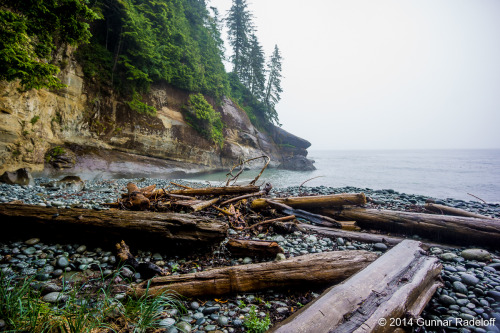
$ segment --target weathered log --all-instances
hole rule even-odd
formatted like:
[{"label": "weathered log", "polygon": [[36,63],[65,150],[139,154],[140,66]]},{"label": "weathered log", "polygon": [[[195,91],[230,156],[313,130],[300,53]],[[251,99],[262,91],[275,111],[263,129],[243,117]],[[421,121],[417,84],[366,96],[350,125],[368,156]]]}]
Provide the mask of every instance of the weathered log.
[{"label": "weathered log", "polygon": [[[218,195],[216,196],[225,195],[229,195],[251,193],[257,192],[260,190],[260,186],[249,185],[244,186],[235,186],[217,187],[195,188],[192,189],[174,190],[166,192],[168,194],[191,195]],[[153,192],[153,195],[160,195],[165,194],[165,191],[162,189],[158,189]]]},{"label": "weathered log", "polygon": [[360,227],[368,229],[376,229],[410,235],[417,235],[434,241],[459,245],[472,244],[499,248],[500,244],[500,220],[487,218],[481,219],[477,218],[406,212],[358,208],[346,208],[342,210],[323,210],[323,214],[334,217],[338,219],[352,220],[356,220]]},{"label": "weathered log", "polygon": [[51,208],[29,205],[14,205],[0,204],[0,224],[1,236],[9,237],[16,234],[24,237],[31,236],[68,240],[84,241],[90,243],[108,242],[110,247],[124,239],[127,244],[149,248],[157,247],[162,248],[168,247],[174,249],[185,250],[185,247],[193,248],[211,245],[224,239],[228,228],[225,223],[210,219],[186,214],[124,211],[120,210],[108,210],[100,211],[84,209],[63,209]]},{"label": "weathered log", "polygon": [[[341,238],[357,241],[368,243],[383,243],[390,246],[394,246],[400,243],[407,238],[386,235],[384,234],[376,234],[365,232],[348,231],[318,226],[313,225],[304,223],[300,223],[298,226],[299,229],[308,231],[312,231],[318,234],[329,237],[336,237],[334,238],[343,237]],[[453,246],[448,244],[437,243],[425,241],[422,241],[422,248],[426,250],[430,249],[432,247],[437,247],[453,249],[459,248],[457,246]]]},{"label": "weathered log", "polygon": [[340,207],[348,205],[365,205],[367,201],[364,193],[344,193],[342,194],[325,195],[317,196],[294,197],[280,198],[272,198],[273,201],[285,204],[294,208],[306,209],[315,208],[323,208]]},{"label": "weathered log", "polygon": [[229,239],[227,243],[226,242],[226,247],[232,255],[237,256],[246,256],[269,257],[275,257],[279,253],[284,253],[283,249],[279,246],[277,242],[271,241],[256,240],[240,239]]},{"label": "weathered log", "polygon": [[245,228],[246,229],[251,229],[262,225],[269,224],[277,222],[282,222],[286,221],[293,220],[296,218],[295,215],[288,215],[290,216],[286,216],[278,218],[267,220],[260,222],[254,224],[250,226]]},{"label": "weathered log", "polygon": [[293,208],[284,204],[276,202],[272,200],[266,199],[256,199],[251,203],[251,208],[257,210],[266,208],[270,206],[286,214],[291,215],[305,219],[315,224],[324,226],[331,227],[341,228],[342,226],[339,222],[329,217],[316,214],[302,210]]},{"label": "weathered log", "polygon": [[227,267],[194,273],[153,278],[129,289],[128,293],[139,297],[145,294],[147,289],[150,295],[157,295],[167,290],[174,291],[185,297],[197,297],[211,295],[221,295],[231,293],[248,292],[273,288],[280,288],[296,286],[324,285],[342,281],[367,266],[377,258],[376,254],[366,251],[337,251],[305,255],[276,262],[269,262],[246,265]]},{"label": "weathered log", "polygon": [[188,200],[174,201],[168,204],[168,206],[173,206],[190,212],[194,212],[202,210],[218,202],[220,198],[216,198],[208,200],[193,200],[191,197],[191,200]]},{"label": "weathered log", "polygon": [[432,203],[428,203],[423,207],[428,211],[444,215],[460,216],[467,217],[471,217],[484,219],[491,218],[486,216],[475,213],[460,209],[443,205]]},{"label": "weathered log", "polygon": [[[318,298],[277,326],[271,329],[271,332],[337,332],[341,333],[362,332],[393,332],[397,328],[391,325],[391,319],[401,318],[405,316],[415,317],[419,316],[437,288],[441,286],[439,279],[441,265],[438,259],[426,256],[416,241],[405,240],[364,269],[341,284],[328,289]],[[381,318],[386,319],[386,325],[379,325]]]}]

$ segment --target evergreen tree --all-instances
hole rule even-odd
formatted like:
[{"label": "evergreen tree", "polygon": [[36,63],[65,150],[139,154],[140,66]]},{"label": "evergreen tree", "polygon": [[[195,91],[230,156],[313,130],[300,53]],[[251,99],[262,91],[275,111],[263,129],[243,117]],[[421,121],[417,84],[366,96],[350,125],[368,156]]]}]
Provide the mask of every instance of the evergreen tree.
[{"label": "evergreen tree", "polygon": [[253,15],[248,11],[246,0],[233,0],[233,3],[226,19],[226,23],[228,28],[228,34],[229,42],[233,49],[232,61],[233,65],[233,72],[237,75],[241,82],[245,84],[248,87],[249,82],[248,69],[250,46],[249,36],[253,32],[254,28],[251,20]]},{"label": "evergreen tree", "polygon": [[268,77],[265,97],[264,102],[267,108],[267,113],[266,117],[268,121],[273,122],[279,124],[278,120],[278,116],[274,106],[281,100],[280,94],[282,93],[281,83],[282,73],[281,75],[282,67],[282,57],[279,50],[276,44],[272,55],[268,64],[268,70],[269,74]]},{"label": "evergreen tree", "polygon": [[265,60],[264,53],[263,49],[258,40],[255,34],[252,34],[250,40],[249,70],[249,75],[250,83],[249,88],[251,92],[257,99],[261,100],[264,96],[265,84],[266,79],[265,76]]}]

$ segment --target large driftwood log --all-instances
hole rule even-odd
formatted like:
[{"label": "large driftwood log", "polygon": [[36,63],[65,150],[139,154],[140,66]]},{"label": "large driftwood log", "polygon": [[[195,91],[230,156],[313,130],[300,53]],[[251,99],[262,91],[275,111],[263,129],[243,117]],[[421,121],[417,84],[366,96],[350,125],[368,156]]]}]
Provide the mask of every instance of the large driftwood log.
[{"label": "large driftwood log", "polygon": [[411,235],[418,235],[434,241],[459,245],[472,244],[499,248],[500,244],[500,220],[487,218],[482,219],[467,217],[461,217],[431,214],[415,213],[384,210],[357,208],[346,208],[342,210],[323,210],[323,214],[331,216],[338,219],[355,220],[360,227],[368,229],[377,229],[392,232],[396,232]]},{"label": "large driftwood log", "polygon": [[283,249],[279,246],[277,242],[271,241],[254,240],[242,239],[229,239],[227,243],[226,242],[226,247],[232,255],[239,256],[248,256],[269,257],[273,257],[280,253],[284,253]]},{"label": "large driftwood log", "polygon": [[[271,332],[337,332],[341,333],[362,332],[393,332],[397,328],[391,325],[391,318],[400,318],[404,316],[418,317],[436,290],[441,284],[439,280],[441,265],[438,259],[426,256],[416,241],[405,240],[364,269],[341,284],[333,287],[326,291],[317,299],[272,329]],[[387,322],[386,326],[379,325],[380,318],[385,318]]]},{"label": "large driftwood log", "polygon": [[[363,242],[368,243],[384,243],[390,246],[394,246],[400,243],[407,238],[386,235],[384,234],[376,234],[365,232],[348,231],[317,226],[304,223],[301,223],[297,226],[302,230],[306,230],[311,231],[324,236],[337,238],[340,237],[351,240]],[[422,243],[422,247],[425,251],[433,247],[439,247],[443,248],[454,249],[458,248],[458,246],[453,246],[448,244],[436,243],[424,241]]]},{"label": "large driftwood log", "polygon": [[432,203],[428,203],[423,207],[428,211],[440,214],[447,215],[458,216],[471,217],[485,219],[489,218],[489,217],[460,209],[443,205]]},{"label": "large driftwood log", "polygon": [[325,195],[317,196],[294,197],[280,198],[272,198],[273,201],[285,204],[294,208],[306,209],[315,208],[323,208],[340,207],[348,205],[365,205],[367,201],[364,193],[344,193],[342,194]]},{"label": "large driftwood log", "polygon": [[18,205],[0,204],[0,228],[2,236],[9,237],[16,234],[25,237],[29,235],[46,238],[83,241],[87,243],[107,242],[112,246],[124,239],[128,245],[153,247],[186,249],[182,246],[196,247],[211,245],[224,239],[228,228],[226,224],[218,221],[186,214],[123,211],[119,210],[108,210],[100,211],[84,209],[64,209],[50,208],[28,205]]},{"label": "large driftwood log", "polygon": [[342,281],[362,269],[375,260],[377,256],[373,253],[366,251],[335,251],[301,256],[281,261],[228,267],[181,275],[157,277],[129,289],[128,293],[139,297],[145,294],[147,289],[149,294],[156,295],[168,290],[176,292],[185,297],[197,297],[211,295],[218,295],[241,292],[248,292],[273,288],[278,288],[296,286],[323,285]]}]

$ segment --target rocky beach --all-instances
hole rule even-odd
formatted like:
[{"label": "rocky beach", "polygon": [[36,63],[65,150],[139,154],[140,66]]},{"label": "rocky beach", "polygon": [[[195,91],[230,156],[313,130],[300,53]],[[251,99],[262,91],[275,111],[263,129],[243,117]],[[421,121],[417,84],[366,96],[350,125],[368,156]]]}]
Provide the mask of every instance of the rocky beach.
[{"label": "rocky beach", "polygon": [[[122,267],[111,244],[104,244],[100,247],[91,247],[85,239],[77,243],[51,243],[43,239],[23,237],[17,234],[16,239],[3,239],[0,244],[0,266],[3,279],[30,277],[32,289],[40,291],[40,298],[51,307],[61,308],[65,306],[65,299],[80,282],[100,278],[114,281],[111,296],[116,303],[122,304],[127,297],[124,292],[128,284],[142,282],[144,277],[126,267]],[[444,286],[436,292],[420,318],[392,324],[412,326],[416,332],[500,332],[500,253],[495,249],[482,249],[475,247],[435,247],[428,249],[430,255],[439,258],[443,266],[441,276]],[[229,295],[223,298],[193,299],[181,299],[182,308],[165,308],[160,317],[155,332],[229,332],[252,331],[248,323],[252,317],[275,324],[283,320],[320,295],[323,290],[304,286],[287,290],[268,290],[263,292]],[[42,207],[81,208],[99,210],[109,209],[107,204],[116,202],[126,188],[127,183],[134,182],[140,187],[156,184],[157,188],[170,189],[177,188],[171,182],[192,187],[203,187],[209,184],[192,183],[181,180],[147,179],[121,179],[63,183],[47,178],[37,178],[34,185],[0,185],[0,203],[17,201]],[[500,205],[471,201],[435,198],[418,195],[399,193],[391,189],[377,190],[350,187],[334,188],[321,186],[317,187],[295,187],[272,189],[270,197],[279,197],[363,192],[369,198],[367,207],[419,212],[429,199],[441,204],[496,218],[500,218]],[[365,243],[337,237],[327,237],[313,232],[297,231],[287,234],[263,233],[250,234],[229,228],[228,237],[244,236],[257,240],[274,240],[285,250],[270,260],[279,260],[314,253],[343,250],[367,250],[381,255],[391,247],[383,243]],[[150,262],[174,275],[197,272],[216,267],[240,265],[264,261],[253,257],[231,257],[225,248],[226,239],[222,244],[202,253],[196,253],[185,256],[145,249],[131,249],[139,262]],[[7,329],[5,319],[0,317],[0,330]],[[126,329],[133,330],[133,323]],[[417,235],[412,239],[421,240]]]}]

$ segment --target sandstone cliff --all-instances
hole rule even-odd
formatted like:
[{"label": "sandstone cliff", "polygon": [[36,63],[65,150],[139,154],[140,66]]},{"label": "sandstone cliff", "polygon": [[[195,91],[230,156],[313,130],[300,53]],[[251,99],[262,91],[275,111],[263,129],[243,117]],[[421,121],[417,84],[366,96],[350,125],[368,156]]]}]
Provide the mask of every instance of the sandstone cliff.
[{"label": "sandstone cliff", "polygon": [[164,85],[153,85],[145,100],[149,104],[155,106],[158,111],[157,117],[141,115],[132,110],[116,94],[96,92],[91,83],[85,82],[81,68],[73,58],[71,52],[61,55],[69,63],[60,74],[60,78],[68,87],[57,91],[39,90],[20,92],[16,83],[0,82],[0,173],[22,167],[29,167],[33,171],[51,171],[49,164],[54,154],[54,146],[68,156],[65,166],[72,166],[66,173],[86,171],[97,173],[163,175],[179,172],[197,172],[227,169],[239,160],[264,155],[271,156],[272,166],[278,166],[284,159],[295,155],[306,156],[310,143],[279,128],[273,127],[261,132],[253,126],[245,112],[226,97],[218,109],[226,126],[224,130],[225,143],[222,149],[205,139],[187,123],[181,110],[187,102],[189,93]]}]

